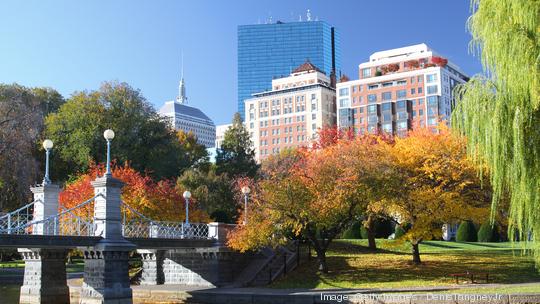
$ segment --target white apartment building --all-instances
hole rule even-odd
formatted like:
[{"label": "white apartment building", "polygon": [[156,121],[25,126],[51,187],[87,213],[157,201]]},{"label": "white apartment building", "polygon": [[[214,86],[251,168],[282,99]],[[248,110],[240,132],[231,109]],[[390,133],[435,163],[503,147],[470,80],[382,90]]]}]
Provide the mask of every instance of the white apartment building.
[{"label": "white apartment building", "polygon": [[434,127],[442,120],[449,122],[450,115],[455,105],[454,97],[452,91],[457,84],[466,82],[469,78],[454,64],[438,54],[425,44],[410,46],[372,53],[368,62],[359,64],[359,79],[338,83],[337,87],[338,127],[348,129],[353,129],[355,134],[367,132],[381,131],[394,134],[401,134],[414,127]]},{"label": "white apartment building", "polygon": [[272,90],[253,94],[253,98],[245,100],[245,124],[250,133],[254,145],[257,161],[261,161],[269,155],[278,153],[284,149],[308,145],[317,135],[318,130],[326,126],[334,126],[336,122],[335,91],[329,77],[308,61],[292,72],[290,76],[272,80]]}]

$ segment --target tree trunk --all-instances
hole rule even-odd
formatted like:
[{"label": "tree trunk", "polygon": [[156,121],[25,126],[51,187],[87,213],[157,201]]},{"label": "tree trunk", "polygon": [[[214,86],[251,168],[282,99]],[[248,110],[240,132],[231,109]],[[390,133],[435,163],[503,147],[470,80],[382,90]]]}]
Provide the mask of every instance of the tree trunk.
[{"label": "tree trunk", "polygon": [[368,239],[368,245],[370,250],[375,251],[377,248],[375,238],[375,221],[372,215],[369,215],[367,220],[366,231],[367,229]]},{"label": "tree trunk", "polygon": [[326,252],[322,250],[316,250],[318,263],[319,263],[319,271],[321,271],[323,273],[328,273],[328,269],[326,261]]},{"label": "tree trunk", "polygon": [[419,243],[412,243],[412,247],[413,263],[416,265],[421,264],[420,254],[419,249]]}]

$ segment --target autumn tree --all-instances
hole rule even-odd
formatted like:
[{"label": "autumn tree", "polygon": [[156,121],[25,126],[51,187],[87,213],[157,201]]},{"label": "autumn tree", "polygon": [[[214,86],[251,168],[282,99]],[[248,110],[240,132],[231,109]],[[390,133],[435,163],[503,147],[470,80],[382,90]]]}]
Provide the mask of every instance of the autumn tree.
[{"label": "autumn tree", "polygon": [[41,170],[44,158],[41,145],[43,139],[44,117],[48,114],[57,110],[64,101],[63,97],[53,89],[47,88],[29,88],[16,84],[8,85],[0,84],[0,211],[12,210],[18,206],[27,203],[31,194],[28,186],[40,181],[43,177]]},{"label": "autumn tree", "polygon": [[[113,177],[118,179],[125,183],[121,195],[122,201],[139,212],[152,219],[170,221],[185,221],[185,200],[181,197],[185,188],[177,188],[174,180],[166,179],[158,181],[154,181],[150,176],[140,173],[131,167],[128,162],[123,165],[113,165],[111,169]],[[94,190],[91,183],[97,176],[101,176],[105,173],[104,166],[100,165],[90,164],[88,172],[78,176],[71,182],[67,184],[64,190],[60,193],[59,198],[60,205],[66,208],[71,208],[93,197],[94,195]],[[209,218],[207,214],[199,208],[195,195],[190,202],[190,211],[189,216],[191,222],[208,222]],[[79,215],[84,216],[92,215],[93,210],[85,210]]]},{"label": "autumn tree", "polygon": [[263,164],[262,179],[256,183],[252,193],[247,225],[239,227],[233,234],[229,243],[232,248],[243,250],[254,249],[273,244],[286,242],[290,235],[307,239],[316,251],[320,271],[327,273],[326,252],[331,242],[345,229],[349,226],[356,216],[364,210],[369,202],[377,197],[377,191],[381,189],[381,180],[385,177],[384,168],[378,163],[379,149],[368,142],[360,140],[345,140],[324,148],[313,150],[306,149],[286,151],[280,155],[271,157]]},{"label": "autumn tree", "polygon": [[394,144],[380,144],[384,147],[389,178],[386,188],[385,198],[370,205],[371,211],[384,213],[393,218],[400,224],[406,224],[410,227],[401,238],[411,244],[412,250],[413,263],[417,264],[421,263],[419,245],[422,241],[440,237],[442,225],[446,223],[454,223],[461,220],[471,220],[482,221],[489,213],[488,208],[491,195],[487,184],[483,188],[475,166],[467,159],[464,139],[453,136],[442,126],[438,133],[433,133],[430,129],[421,128],[411,132],[404,138],[396,138]]},{"label": "autumn tree", "polygon": [[[472,36],[471,49],[480,56],[485,71],[484,75],[475,76],[468,82],[457,89],[457,108],[453,115],[453,125],[467,137],[470,154],[477,162],[488,165],[491,174],[490,178],[494,193],[492,209],[495,214],[500,207],[500,203],[506,194],[510,193],[509,214],[509,236],[513,237],[515,231],[519,231],[518,239],[528,239],[529,233],[539,249],[540,229],[540,215],[538,208],[540,200],[540,134],[537,129],[540,124],[540,71],[538,61],[540,57],[540,5],[538,1],[516,0],[471,0],[473,13],[468,22],[468,26]],[[540,261],[540,250],[535,250],[537,261]]]}]

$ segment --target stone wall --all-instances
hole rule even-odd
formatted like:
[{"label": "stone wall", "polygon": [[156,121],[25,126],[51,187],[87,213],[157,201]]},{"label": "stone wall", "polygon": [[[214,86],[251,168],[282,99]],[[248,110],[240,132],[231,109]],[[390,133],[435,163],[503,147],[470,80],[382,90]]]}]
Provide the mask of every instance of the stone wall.
[{"label": "stone wall", "polygon": [[191,286],[219,287],[230,284],[234,281],[235,277],[240,271],[244,269],[251,259],[251,254],[235,252],[223,247],[183,249],[168,250],[165,254],[163,264],[164,280],[164,284],[179,284]]}]

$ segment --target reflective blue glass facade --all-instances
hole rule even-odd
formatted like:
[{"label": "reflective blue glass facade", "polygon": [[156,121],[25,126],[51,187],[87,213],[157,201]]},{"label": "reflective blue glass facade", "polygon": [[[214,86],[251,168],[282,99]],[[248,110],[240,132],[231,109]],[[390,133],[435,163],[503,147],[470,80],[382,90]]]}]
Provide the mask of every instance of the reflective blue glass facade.
[{"label": "reflective blue glass facade", "polygon": [[238,26],[238,111],[244,119],[244,100],[251,98],[251,94],[271,90],[271,83],[273,78],[287,76],[297,67],[308,59],[316,66],[322,70],[329,76],[334,68],[338,78],[341,73],[341,53],[339,32],[327,23],[323,21],[300,22],[248,25]]}]

